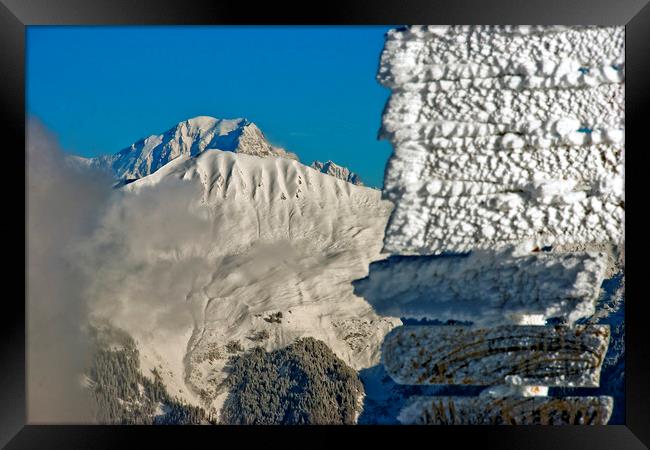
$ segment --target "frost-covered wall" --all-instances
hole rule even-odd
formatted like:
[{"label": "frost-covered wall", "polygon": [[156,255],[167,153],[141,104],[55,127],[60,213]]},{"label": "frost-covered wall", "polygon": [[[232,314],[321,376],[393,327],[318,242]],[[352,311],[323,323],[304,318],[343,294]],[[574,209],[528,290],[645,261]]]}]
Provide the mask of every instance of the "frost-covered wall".
[{"label": "frost-covered wall", "polygon": [[[471,327],[427,326],[397,328],[385,339],[382,358],[387,371],[396,382],[406,384],[466,384],[493,385],[478,398],[433,397],[415,399],[399,418],[406,423],[607,423],[612,412],[612,397],[547,398],[548,386],[597,386],[610,335],[608,326],[575,326],[573,322],[593,316],[602,283],[624,245],[624,27],[505,26],[413,26],[388,32],[377,79],[393,91],[383,114],[381,136],[390,140],[394,150],[386,170],[383,195],[396,205],[385,231],[384,249],[395,255],[371,266],[368,278],[355,282],[356,293],[365,297],[382,315],[472,322]],[[558,319],[564,326],[546,326],[548,319]],[[601,251],[611,244],[612,252]]]},{"label": "frost-covered wall", "polygon": [[397,205],[386,230],[385,247],[388,251],[407,254],[434,254],[465,251],[530,240],[541,246],[579,242],[586,243],[622,239],[624,211],[623,173],[624,139],[624,29],[620,27],[533,28],[515,27],[417,27],[389,32],[381,60],[379,80],[394,90],[383,115],[383,134],[395,146],[385,178],[385,195]]}]

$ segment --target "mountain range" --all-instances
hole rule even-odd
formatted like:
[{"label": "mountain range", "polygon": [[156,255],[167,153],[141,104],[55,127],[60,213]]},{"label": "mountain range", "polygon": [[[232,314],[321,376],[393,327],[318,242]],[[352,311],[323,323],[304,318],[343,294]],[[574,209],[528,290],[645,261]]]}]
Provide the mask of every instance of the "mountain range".
[{"label": "mountain range", "polygon": [[[276,157],[299,161],[297,154],[271,144],[256,124],[244,118],[230,119],[219,119],[207,116],[199,116],[181,122],[159,135],[151,135],[136,142],[112,155],[106,155],[90,158],[71,156],[69,159],[72,164],[109,170],[122,185],[149,175],[179,157],[194,157],[207,150],[218,150],[262,157]],[[356,185],[362,185],[360,177],[346,168],[338,165],[331,161],[324,162],[314,161],[311,166],[314,169]]]}]

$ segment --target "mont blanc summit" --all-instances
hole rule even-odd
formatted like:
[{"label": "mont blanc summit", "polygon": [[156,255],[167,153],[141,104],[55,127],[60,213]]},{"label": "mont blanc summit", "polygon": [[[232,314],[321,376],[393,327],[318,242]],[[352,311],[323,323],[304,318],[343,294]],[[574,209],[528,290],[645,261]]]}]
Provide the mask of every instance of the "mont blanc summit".
[{"label": "mont blanc summit", "polygon": [[140,140],[112,155],[89,158],[73,157],[76,163],[112,170],[116,178],[124,181],[142,178],[155,172],[171,161],[182,156],[191,157],[211,149],[248,154],[262,157],[271,156],[298,159],[296,155],[281,148],[271,145],[256,124],[244,118],[230,119],[219,119],[207,116],[199,116],[181,122],[159,135],[154,134]]}]

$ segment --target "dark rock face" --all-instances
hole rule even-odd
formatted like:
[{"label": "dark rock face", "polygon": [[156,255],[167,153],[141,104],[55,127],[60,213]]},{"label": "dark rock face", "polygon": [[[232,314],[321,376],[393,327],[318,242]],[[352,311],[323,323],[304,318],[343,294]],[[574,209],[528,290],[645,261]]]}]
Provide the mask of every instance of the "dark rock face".
[{"label": "dark rock face", "polygon": [[310,338],[303,338],[285,348],[270,353],[259,347],[232,359],[230,374],[227,381],[231,391],[221,411],[221,422],[228,424],[285,424],[354,424],[360,411],[363,387],[355,371],[338,358],[323,342]]}]

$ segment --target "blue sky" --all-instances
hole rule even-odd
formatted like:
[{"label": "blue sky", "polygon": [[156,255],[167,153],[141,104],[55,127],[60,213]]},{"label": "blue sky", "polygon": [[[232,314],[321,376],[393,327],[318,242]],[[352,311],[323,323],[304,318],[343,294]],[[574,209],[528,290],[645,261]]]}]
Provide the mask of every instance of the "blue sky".
[{"label": "blue sky", "polygon": [[296,152],[304,163],[330,159],[358,173],[367,185],[382,187],[385,162],[392,151],[388,142],[376,140],[382,111],[390,90],[378,85],[375,76],[387,26],[351,27],[204,27],[85,27],[29,26],[27,32],[27,112],[41,120],[58,138],[65,151],[85,156],[114,153],[142,137],[163,132],[182,120],[202,114],[222,118],[245,117],[256,123],[272,143]]}]

